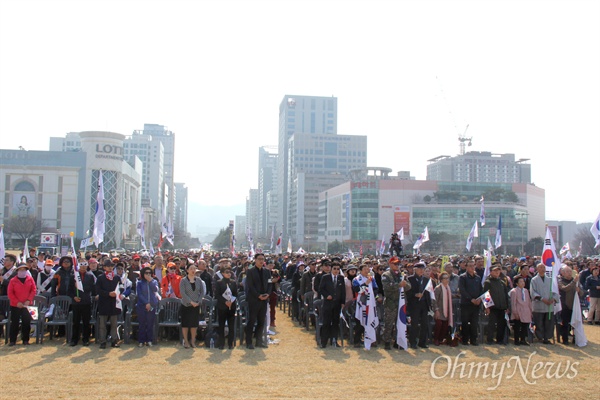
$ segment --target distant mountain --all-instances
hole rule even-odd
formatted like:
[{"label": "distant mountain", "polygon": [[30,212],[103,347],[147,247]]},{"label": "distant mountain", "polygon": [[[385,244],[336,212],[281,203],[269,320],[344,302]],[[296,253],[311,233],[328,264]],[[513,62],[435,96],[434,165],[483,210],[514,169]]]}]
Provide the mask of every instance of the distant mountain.
[{"label": "distant mountain", "polygon": [[226,228],[231,220],[235,220],[235,215],[245,215],[246,211],[246,207],[245,203],[231,206],[208,206],[192,202],[188,202],[188,230],[194,237],[210,235],[217,235],[221,228]]}]

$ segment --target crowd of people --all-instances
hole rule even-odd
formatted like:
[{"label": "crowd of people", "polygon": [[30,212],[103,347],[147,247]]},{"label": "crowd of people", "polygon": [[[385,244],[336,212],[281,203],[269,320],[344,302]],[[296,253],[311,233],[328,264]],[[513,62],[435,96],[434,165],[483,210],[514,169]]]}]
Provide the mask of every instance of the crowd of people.
[{"label": "crowd of people", "polygon": [[[553,344],[555,324],[559,324],[558,341],[568,346],[571,333],[570,323],[575,301],[580,302],[588,323],[600,325],[600,259],[579,258],[562,263],[557,281],[558,294],[552,290],[552,283],[538,257],[496,257],[487,274],[482,256],[403,256],[400,249],[392,256],[368,256],[351,259],[342,255],[319,256],[307,254],[267,255],[259,252],[251,258],[244,254],[200,253],[116,254],[90,252],[76,260],[71,256],[47,257],[32,250],[24,263],[18,263],[14,255],[7,254],[0,276],[0,295],[8,295],[11,309],[0,311],[10,316],[9,346],[16,345],[19,329],[24,346],[30,342],[31,317],[28,307],[34,304],[34,296],[67,296],[71,298],[72,325],[67,344],[89,346],[93,333],[90,326],[94,301],[99,329],[95,341],[102,348],[120,346],[117,319],[125,310],[124,301],[131,298],[138,324],[135,334],[139,346],[152,346],[156,341],[154,328],[160,299],[174,298],[181,303],[180,319],[183,336],[180,340],[185,348],[196,348],[202,316],[201,305],[204,297],[215,298],[217,347],[232,349],[235,344],[234,329],[230,329],[241,314],[240,299],[244,300],[246,325],[244,334],[246,348],[267,347],[264,333],[267,327],[276,327],[277,302],[286,296],[281,289],[288,286],[292,318],[300,325],[308,323],[304,315],[307,306],[320,299],[319,316],[313,316],[312,325],[319,319],[320,347],[339,346],[339,335],[346,335],[356,347],[384,345],[385,350],[396,348],[427,348],[431,345],[506,345],[511,326],[515,345],[529,346],[532,338],[542,344]],[[372,303],[370,327],[351,311]],[[398,340],[398,315],[405,316],[407,323],[407,346]],[[351,329],[340,329],[340,319],[352,319]],[[481,331],[480,317],[486,315],[486,332]],[[555,306],[560,304],[560,312],[555,313]]]}]

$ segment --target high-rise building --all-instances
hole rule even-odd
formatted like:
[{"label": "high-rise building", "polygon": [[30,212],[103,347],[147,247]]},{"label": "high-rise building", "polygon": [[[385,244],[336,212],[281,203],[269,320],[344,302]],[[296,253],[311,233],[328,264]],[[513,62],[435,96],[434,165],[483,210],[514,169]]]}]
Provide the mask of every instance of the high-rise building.
[{"label": "high-rise building", "polygon": [[258,229],[258,208],[259,198],[258,193],[259,193],[258,189],[250,189],[249,194],[246,200],[246,226],[250,233],[251,232],[253,238],[256,244],[256,238],[258,237],[256,233]]},{"label": "high-rise building", "polygon": [[270,234],[273,225],[278,223],[277,219],[276,210],[274,210],[268,205],[270,193],[276,188],[277,182],[277,153],[268,151],[275,148],[264,146],[259,148],[258,194],[258,211],[257,230],[256,235],[263,238]]},{"label": "high-rise building", "polygon": [[315,241],[317,235],[319,220],[319,193],[347,181],[351,170],[366,168],[367,152],[367,136],[358,136],[319,134],[296,133],[289,139],[288,184],[288,234],[294,243],[301,245]]},{"label": "high-rise building", "polygon": [[337,98],[332,97],[299,96],[285,95],[279,106],[279,131],[277,169],[277,219],[283,227],[283,232],[287,237],[288,225],[289,185],[290,180],[289,171],[289,138],[297,133],[332,135],[337,135]]},{"label": "high-rise building", "polygon": [[175,183],[175,210],[174,225],[175,229],[181,232],[187,232],[187,226],[188,204],[188,189],[184,183]]},{"label": "high-rise building", "polygon": [[[148,135],[152,136],[153,140],[158,140],[163,144],[164,154],[163,168],[165,185],[169,188],[168,193],[174,193],[175,191],[174,184],[175,136],[173,132],[166,129],[165,126],[156,124],[144,124],[144,128],[141,134],[144,135]],[[167,206],[167,213],[172,216],[174,215],[175,196],[170,196]]]},{"label": "high-rise building", "polygon": [[164,149],[162,142],[149,135],[143,135],[139,131],[135,131],[132,135],[127,137],[124,143],[124,154],[126,161],[136,156],[143,162],[143,170],[142,201],[144,206],[152,208],[158,211],[158,216],[163,208],[163,204],[165,200],[165,196]]},{"label": "high-rise building", "polygon": [[439,156],[429,160],[430,164],[427,167],[427,180],[444,181],[477,182],[504,183],[531,183],[531,165],[526,163],[530,159],[520,159],[515,161],[515,154],[494,154],[490,152],[469,152],[462,155],[458,155],[454,157],[446,156]]}]

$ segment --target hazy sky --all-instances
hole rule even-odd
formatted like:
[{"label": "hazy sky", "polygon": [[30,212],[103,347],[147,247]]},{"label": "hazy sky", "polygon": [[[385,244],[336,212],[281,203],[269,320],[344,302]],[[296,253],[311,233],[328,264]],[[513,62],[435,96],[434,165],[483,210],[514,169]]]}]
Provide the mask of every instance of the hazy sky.
[{"label": "hazy sky", "polygon": [[368,135],[368,165],[409,171],[418,179],[425,179],[427,160],[440,155],[456,155],[459,151],[458,135],[470,124],[467,136],[473,136],[472,150],[515,154],[517,158],[531,158],[533,182],[546,190],[546,218],[590,222],[600,213],[600,21],[599,1],[250,1],[9,1],[0,1],[0,147],[48,150],[50,136],[63,136],[70,131],[105,130],[128,134],[148,123],[163,124],[176,133],[175,181],[188,183],[190,202],[222,205],[243,203],[250,188],[257,188],[258,146],[277,144],[279,104],[285,94],[338,97],[338,134]]}]

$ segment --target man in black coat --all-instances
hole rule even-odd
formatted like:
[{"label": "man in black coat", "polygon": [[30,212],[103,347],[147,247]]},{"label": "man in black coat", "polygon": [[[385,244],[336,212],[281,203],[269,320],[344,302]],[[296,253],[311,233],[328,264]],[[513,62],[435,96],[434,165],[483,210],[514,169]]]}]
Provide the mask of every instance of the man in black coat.
[{"label": "man in black coat", "polygon": [[114,266],[111,261],[107,259],[104,264],[104,274],[99,276],[96,283],[96,292],[99,296],[98,305],[98,311],[99,335],[100,349],[106,349],[107,334],[106,325],[108,319],[110,319],[112,347],[120,347],[118,343],[117,326],[118,316],[121,311],[116,306],[116,299],[117,295],[116,290],[119,284],[120,279],[114,275],[113,270]]},{"label": "man in black coat", "polygon": [[428,324],[428,313],[431,308],[431,304],[430,293],[424,289],[430,279],[423,275],[425,264],[421,262],[414,265],[414,274],[407,278],[412,288],[406,292],[407,312],[410,317],[411,324],[409,332],[409,339],[411,348],[416,349],[417,345],[422,348],[429,348],[426,342],[429,327]]},{"label": "man in black coat", "polygon": [[95,278],[93,274],[87,270],[88,266],[87,262],[82,262],[79,267],[79,271],[82,281],[83,291],[79,291],[76,287],[72,307],[73,314],[72,327],[72,334],[70,346],[76,346],[80,336],[80,326],[82,326],[83,333],[82,342],[84,346],[89,346],[91,313],[92,299],[96,296],[95,285]]},{"label": "man in black coat", "polygon": [[332,343],[335,347],[339,347],[336,337],[339,331],[339,322],[341,309],[345,302],[345,283],[344,279],[340,274],[341,265],[337,262],[332,265],[331,273],[323,276],[320,282],[319,292],[323,300],[322,312],[323,314],[323,325],[321,329],[321,347],[325,348],[332,337]]},{"label": "man in black coat", "polygon": [[[265,256],[261,253],[257,253],[254,258],[254,266],[249,269],[247,274],[245,288],[247,303],[248,301],[249,312],[246,329],[246,347],[249,349],[254,349],[253,340],[253,336],[257,336],[256,343],[256,347],[267,348],[267,344],[262,341],[265,323],[269,293],[271,292],[270,283],[271,273],[264,267],[265,261]],[[256,323],[256,331],[253,330]]]},{"label": "man in black coat", "polygon": [[466,266],[466,272],[459,276],[460,303],[462,344],[466,346],[469,342],[474,346],[478,345],[477,339],[478,335],[479,315],[481,301],[480,297],[482,293],[481,279],[475,270],[475,266],[473,261],[469,261]]}]

